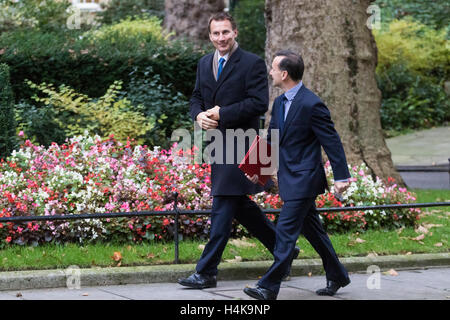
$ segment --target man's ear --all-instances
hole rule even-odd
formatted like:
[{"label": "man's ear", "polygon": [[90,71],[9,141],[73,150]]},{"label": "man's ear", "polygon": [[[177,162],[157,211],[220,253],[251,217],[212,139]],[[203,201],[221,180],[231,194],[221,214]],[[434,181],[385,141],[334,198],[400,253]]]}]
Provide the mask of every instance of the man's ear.
[{"label": "man's ear", "polygon": [[281,74],[281,77],[282,81],[285,81],[288,77],[289,76],[287,71],[285,70],[283,70]]}]

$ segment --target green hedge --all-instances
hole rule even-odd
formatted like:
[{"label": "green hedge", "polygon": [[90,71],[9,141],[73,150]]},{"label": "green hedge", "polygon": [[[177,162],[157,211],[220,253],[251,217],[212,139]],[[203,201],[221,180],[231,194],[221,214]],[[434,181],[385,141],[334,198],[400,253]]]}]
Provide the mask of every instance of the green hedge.
[{"label": "green hedge", "polygon": [[107,3],[101,5],[104,10],[97,14],[99,18],[102,23],[109,24],[117,22],[128,17],[142,17],[149,14],[163,18],[164,16],[164,0],[111,0]]},{"label": "green hedge", "polygon": [[32,30],[20,30],[15,32],[3,33],[0,37],[0,50],[4,51],[0,56],[0,63],[6,63],[10,66],[12,87],[17,101],[24,99],[28,100],[32,93],[23,80],[28,79],[36,83],[47,82],[58,86],[64,84],[91,97],[100,97],[115,80],[122,80],[126,86],[129,81],[129,74],[137,67],[144,69],[150,65],[154,73],[160,75],[163,84],[172,84],[175,90],[187,96],[191,95],[195,81],[195,73],[198,60],[205,52],[196,50],[190,44],[181,42],[170,42],[165,45],[155,42],[137,42],[132,39],[123,41],[120,45],[106,41],[97,41],[92,44],[79,32],[73,31],[73,38],[67,38],[67,34],[45,33]]},{"label": "green hedge", "polygon": [[411,19],[393,20],[380,30],[374,30],[374,35],[377,43],[378,51],[377,82],[383,97],[382,101],[381,118],[383,127],[389,135],[396,135],[406,129],[419,129],[443,124],[450,119],[450,100],[444,89],[444,85],[450,76],[450,55],[449,42],[446,38],[446,30],[435,30]]}]

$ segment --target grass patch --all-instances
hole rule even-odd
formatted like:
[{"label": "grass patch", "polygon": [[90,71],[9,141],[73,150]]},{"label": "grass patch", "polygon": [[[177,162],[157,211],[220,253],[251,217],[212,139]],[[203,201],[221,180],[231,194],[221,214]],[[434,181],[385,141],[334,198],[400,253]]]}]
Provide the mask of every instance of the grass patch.
[{"label": "grass patch", "polygon": [[[135,266],[162,264],[171,264],[174,260],[174,242],[153,242],[139,244],[125,244],[103,243],[83,245],[76,244],[54,245],[48,245],[36,247],[29,247],[13,246],[0,250],[0,271],[48,269],[63,269],[75,264],[81,268],[100,267]],[[427,229],[423,239],[413,240],[422,235],[413,228],[406,228],[392,231],[372,230],[362,233],[333,234],[329,235],[339,257],[365,256],[369,254],[384,255],[415,253],[426,253],[449,252],[450,219],[450,207],[445,207],[425,208],[421,216],[420,224]],[[223,261],[244,261],[271,260],[272,256],[258,240],[245,239],[231,239],[227,246],[223,255]],[[179,254],[181,263],[196,263],[202,252],[205,241],[190,241],[180,241]],[[417,202],[430,202],[450,200],[450,190],[413,190],[417,195]],[[301,249],[299,259],[320,257],[304,238],[300,237],[298,243]],[[118,262],[113,257],[115,252],[120,252],[121,258]]]}]

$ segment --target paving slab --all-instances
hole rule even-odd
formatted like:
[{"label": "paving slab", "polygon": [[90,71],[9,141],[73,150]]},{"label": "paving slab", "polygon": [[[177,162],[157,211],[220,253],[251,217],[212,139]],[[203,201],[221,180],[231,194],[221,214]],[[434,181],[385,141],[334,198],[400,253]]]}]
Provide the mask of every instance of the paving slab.
[{"label": "paving slab", "polygon": [[76,289],[61,288],[33,290],[13,291],[4,292],[15,300],[129,300],[129,298],[120,296],[110,293],[104,291],[99,288],[94,288],[86,287],[88,288]]},{"label": "paving slab", "polygon": [[417,131],[413,133],[386,139],[387,145],[392,154],[394,165],[419,165],[428,166],[444,164],[448,164],[448,158],[450,158],[450,126],[444,126],[446,127],[441,127]]},{"label": "paving slab", "polygon": [[128,298],[134,300],[212,300],[219,300],[223,297],[217,295],[210,291],[192,289],[183,287],[176,283],[156,283],[154,284],[141,284],[129,286],[130,285],[107,286],[101,287],[104,292]]}]

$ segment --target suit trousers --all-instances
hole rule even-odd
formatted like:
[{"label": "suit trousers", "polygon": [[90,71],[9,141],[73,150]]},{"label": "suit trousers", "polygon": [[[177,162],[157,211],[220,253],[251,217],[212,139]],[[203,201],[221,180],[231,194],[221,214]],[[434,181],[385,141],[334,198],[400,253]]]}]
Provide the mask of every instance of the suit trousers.
[{"label": "suit trousers", "polygon": [[292,258],[293,249],[301,232],[321,257],[326,274],[326,279],[341,283],[346,282],[348,278],[348,274],[346,270],[339,260],[328,236],[324,229],[315,206],[315,198],[305,198],[303,199],[286,201],[283,206],[276,227],[276,243],[274,253],[274,262],[262,278],[258,281],[259,286],[270,290],[278,294],[282,278],[286,273]]},{"label": "suit trousers", "polygon": [[244,195],[240,196],[214,196],[213,199],[211,218],[210,239],[206,245],[200,259],[197,264],[196,269],[197,273],[209,275],[216,275],[218,271],[217,267],[219,264],[224,250],[230,236],[233,218],[236,218],[238,222],[244,226],[250,234],[258,239],[273,254],[276,238],[274,225],[265,215],[254,201],[250,200],[248,196]]}]

